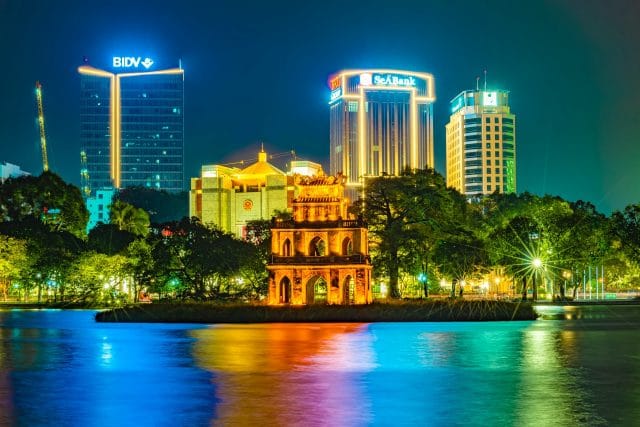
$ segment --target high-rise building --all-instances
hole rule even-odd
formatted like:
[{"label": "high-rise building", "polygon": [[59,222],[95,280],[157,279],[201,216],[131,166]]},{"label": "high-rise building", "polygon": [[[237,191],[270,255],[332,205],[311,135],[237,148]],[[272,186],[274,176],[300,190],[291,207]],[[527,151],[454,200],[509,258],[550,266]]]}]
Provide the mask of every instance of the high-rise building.
[{"label": "high-rise building", "polygon": [[183,165],[184,149],[184,73],[182,67],[159,70],[152,70],[154,63],[150,58],[132,57],[114,57],[112,61],[113,72],[98,69],[88,65],[79,66],[78,70],[81,76],[81,106],[80,113],[82,150],[87,162],[82,169],[89,188],[84,191],[86,195],[99,188],[140,186],[171,191],[182,191],[184,187]]},{"label": "high-rise building", "polygon": [[363,184],[365,177],[400,174],[405,168],[417,169],[434,166],[433,143],[433,112],[432,105],[435,100],[434,80],[431,74],[397,70],[371,69],[367,70],[345,70],[330,77],[330,174],[345,173],[347,189],[356,189]]},{"label": "high-rise building", "polygon": [[515,115],[511,113],[509,103],[509,92],[504,90],[468,90],[461,93],[452,100],[450,121],[446,126],[446,172],[447,186],[455,188],[467,196],[478,196],[483,194],[516,192],[516,158]]}]

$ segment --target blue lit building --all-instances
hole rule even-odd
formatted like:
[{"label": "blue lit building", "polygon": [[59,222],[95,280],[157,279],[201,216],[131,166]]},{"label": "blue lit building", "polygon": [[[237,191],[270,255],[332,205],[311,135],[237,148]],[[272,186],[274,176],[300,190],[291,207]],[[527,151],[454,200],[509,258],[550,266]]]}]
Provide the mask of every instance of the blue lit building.
[{"label": "blue lit building", "polygon": [[85,65],[78,68],[81,78],[81,106],[80,113],[82,150],[86,156],[83,161],[84,194],[89,195],[97,189],[112,187],[116,189],[134,186],[139,186],[170,191],[184,191],[184,72],[181,67],[154,71],[152,59],[136,57],[113,57],[112,66],[117,72],[106,71]]}]

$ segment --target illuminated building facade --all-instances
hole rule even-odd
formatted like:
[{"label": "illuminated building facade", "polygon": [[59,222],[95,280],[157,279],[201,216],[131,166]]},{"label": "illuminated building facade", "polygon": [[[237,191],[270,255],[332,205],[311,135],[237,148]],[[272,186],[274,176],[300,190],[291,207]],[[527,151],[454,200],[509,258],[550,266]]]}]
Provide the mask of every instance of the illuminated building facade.
[{"label": "illuminated building facade", "polygon": [[511,113],[509,103],[509,92],[502,90],[469,90],[461,93],[451,101],[452,114],[446,128],[446,173],[447,185],[456,189],[467,196],[475,196],[494,193],[516,193],[516,116]]},{"label": "illuminated building facade", "polygon": [[22,176],[27,176],[31,174],[22,170],[20,168],[18,165],[11,164],[11,163],[4,162],[0,164],[0,184],[4,183],[7,179],[12,178],[16,178]]},{"label": "illuminated building facade", "polygon": [[96,189],[91,196],[85,199],[86,207],[89,213],[89,218],[86,229],[87,233],[99,223],[109,224],[110,220],[110,206],[115,195],[115,190],[111,188],[103,188],[101,189]]},{"label": "illuminated building facade", "polygon": [[289,304],[296,305],[319,304],[370,304],[373,299],[371,284],[371,267],[368,249],[368,233],[366,225],[361,219],[350,218],[347,212],[347,200],[344,196],[345,177],[341,175],[308,178],[296,176],[296,185],[299,189],[299,193],[293,202],[293,216],[292,220],[273,219],[271,229],[272,238],[271,259],[267,267],[269,271],[269,294],[268,301],[269,305]]},{"label": "illuminated building facade", "polygon": [[294,183],[294,175],[323,175],[322,169],[319,164],[307,161],[292,161],[290,173],[286,173],[267,161],[268,155],[263,150],[258,153],[258,161],[242,169],[221,165],[203,165],[201,171],[201,177],[191,178],[190,203],[189,215],[198,217],[204,225],[213,226],[241,237],[245,236],[247,222],[252,220],[271,219],[276,211],[291,211],[296,189]]},{"label": "illuminated building facade", "polygon": [[358,188],[366,177],[387,175],[398,176],[405,168],[418,169],[434,166],[433,141],[433,110],[432,105],[435,100],[434,80],[431,74],[397,70],[372,69],[368,70],[348,70],[340,72],[330,77],[330,174],[345,173],[347,188]]},{"label": "illuminated building facade", "polygon": [[113,68],[119,72],[106,71],[86,65],[78,67],[81,78],[81,106],[80,113],[82,150],[86,155],[86,168],[88,188],[83,189],[86,195],[99,188],[119,188],[136,186],[173,191],[182,191],[184,187],[183,161],[184,153],[184,73],[182,68],[152,70],[153,62],[150,58],[114,57],[112,63]]}]

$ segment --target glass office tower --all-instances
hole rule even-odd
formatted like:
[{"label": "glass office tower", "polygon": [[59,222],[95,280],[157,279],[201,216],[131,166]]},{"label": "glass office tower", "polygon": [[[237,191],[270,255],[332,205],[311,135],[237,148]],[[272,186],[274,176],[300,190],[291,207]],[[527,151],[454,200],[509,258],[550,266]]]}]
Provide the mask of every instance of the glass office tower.
[{"label": "glass office tower", "polygon": [[371,69],[367,70],[346,70],[332,76],[329,81],[330,93],[330,174],[345,173],[347,181],[347,188],[357,189],[362,186],[366,177],[388,175],[399,176],[405,168],[420,169],[434,166],[433,147],[433,114],[432,105],[435,100],[434,80],[431,74],[398,70]]},{"label": "glass office tower", "polygon": [[184,191],[183,161],[184,153],[184,71],[180,68],[152,71],[113,73],[85,65],[78,68],[81,75],[81,139],[82,149],[86,155],[87,187],[85,194],[89,195],[92,190],[108,187],[120,188],[136,186],[173,191]]}]

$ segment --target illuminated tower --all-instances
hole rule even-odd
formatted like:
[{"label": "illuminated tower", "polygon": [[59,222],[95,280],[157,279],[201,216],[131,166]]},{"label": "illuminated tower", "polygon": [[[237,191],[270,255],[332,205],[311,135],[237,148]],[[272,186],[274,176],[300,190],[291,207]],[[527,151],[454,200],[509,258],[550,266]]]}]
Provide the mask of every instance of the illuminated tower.
[{"label": "illuminated tower", "polygon": [[433,114],[432,105],[435,100],[434,80],[431,74],[397,70],[373,69],[369,70],[346,70],[331,76],[329,82],[330,90],[330,174],[342,173],[346,175],[348,189],[358,189],[366,176],[399,175],[405,168],[418,169],[434,166],[433,143]]},{"label": "illuminated tower", "polygon": [[101,70],[87,65],[80,66],[78,70],[81,76],[81,149],[86,155],[86,165],[91,190],[110,187],[118,188],[139,186],[170,191],[182,191],[184,187],[183,167],[184,147],[183,133],[184,129],[184,73],[182,68],[158,70],[147,70],[153,66],[152,59],[136,57],[114,57],[112,67],[121,73]]},{"label": "illuminated tower", "polygon": [[309,304],[367,304],[372,302],[373,296],[371,285],[371,266],[368,245],[368,232],[366,223],[360,218],[351,217],[347,210],[347,201],[344,197],[344,176],[295,177],[299,193],[293,201],[293,218],[289,220],[273,218],[271,226],[271,259],[267,266],[269,273],[269,294],[268,301],[269,305],[288,304],[298,305]]},{"label": "illuminated tower", "polygon": [[509,193],[516,192],[516,156],[515,115],[511,113],[509,105],[509,92],[504,90],[468,90],[461,93],[452,100],[450,121],[446,126],[446,173],[447,185],[456,189],[467,196],[474,196],[496,192],[501,193]]}]

